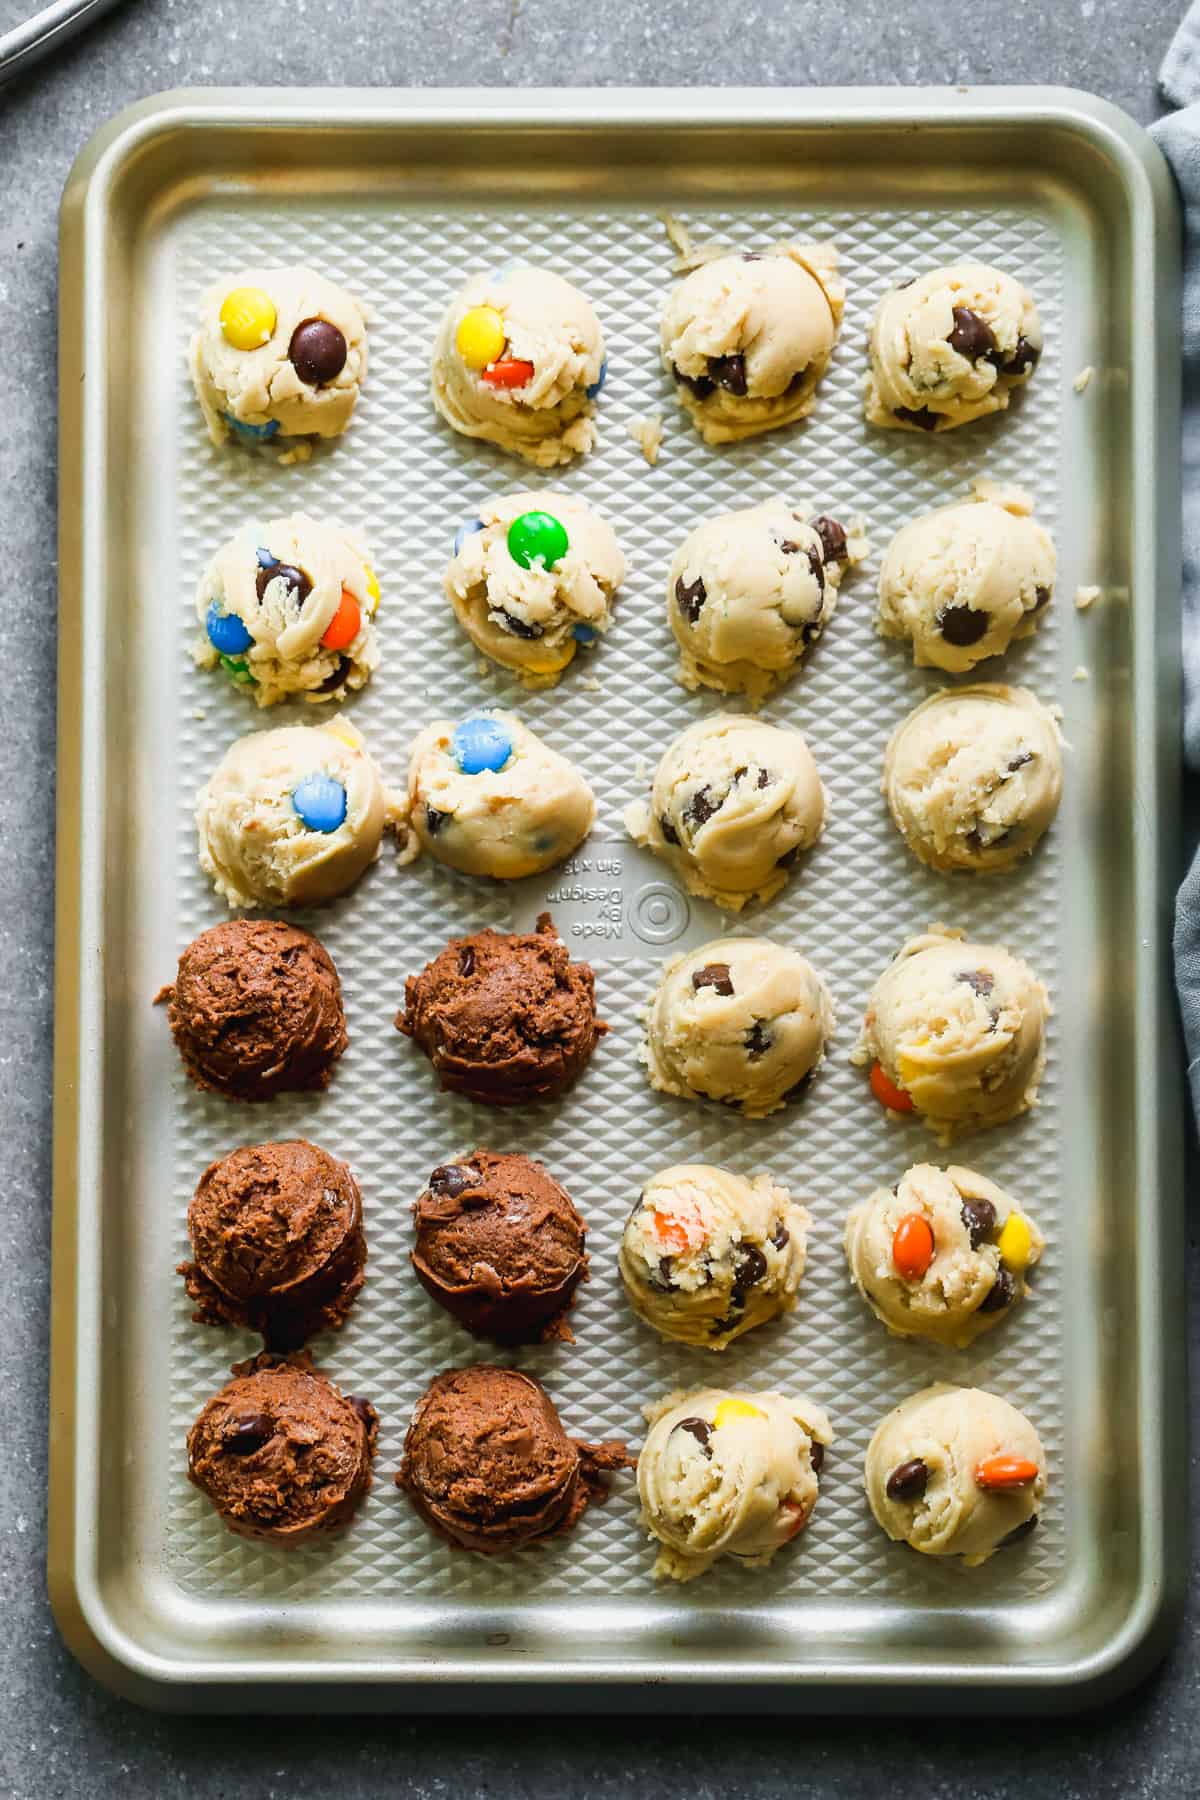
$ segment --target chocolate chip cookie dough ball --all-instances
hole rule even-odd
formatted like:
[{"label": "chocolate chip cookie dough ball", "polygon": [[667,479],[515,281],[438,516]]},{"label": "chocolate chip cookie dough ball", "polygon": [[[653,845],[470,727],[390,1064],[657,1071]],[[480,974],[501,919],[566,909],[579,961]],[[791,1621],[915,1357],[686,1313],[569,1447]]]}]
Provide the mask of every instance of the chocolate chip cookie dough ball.
[{"label": "chocolate chip cookie dough ball", "polygon": [[1008,407],[1011,392],[1029,381],[1042,352],[1042,331],[1034,299],[1016,279],[984,265],[967,263],[933,271],[885,294],[876,307],[869,338],[869,369],[865,384],[865,412],[868,422],[878,426],[928,432],[945,431]]},{"label": "chocolate chip cookie dough ball", "polygon": [[347,1397],[302,1356],[283,1360],[267,1353],[235,1368],[234,1379],[204,1405],[187,1438],[189,1479],[204,1493],[226,1526],[235,1534],[284,1546],[307,1543],[345,1524],[369,1489],[377,1434],[377,1413],[369,1401]]},{"label": "chocolate chip cookie dough ball", "polygon": [[298,267],[248,269],[218,281],[203,298],[199,328],[191,340],[189,359],[193,382],[213,444],[220,446],[232,435],[248,443],[300,436],[336,437],[348,427],[367,371],[367,325],[363,309],[345,290],[312,269]]},{"label": "chocolate chip cookie dough ball", "polygon": [[752,900],[767,901],[780,891],[800,856],[814,845],[825,826],[825,793],[812,756],[800,732],[724,713],[696,722],[674,740],[662,757],[654,777],[650,800],[635,802],[625,811],[625,824],[633,840],[667,859],[691,892],[736,912]]},{"label": "chocolate chip cookie dough ball", "polygon": [[902,527],[892,540],[882,564],[879,587],[878,630],[883,637],[911,640],[914,665],[964,673],[986,658],[1004,653],[1012,642],[1032,635],[1052,597],[1056,574],[1056,555],[1050,536],[1033,518],[1031,500],[1018,490],[1003,490],[979,483],[971,500],[940,507]]},{"label": "chocolate chip cookie dough ball", "polygon": [[829,623],[844,572],[866,552],[863,541],[824,515],[809,519],[807,510],[778,499],[707,520],[690,533],[672,559],[667,586],[667,614],[681,653],[679,679],[689,689],[705,686],[728,692],[745,692],[756,704],[792,672]]},{"label": "chocolate chip cookie dough ball", "polygon": [[970,1169],[920,1164],[910,1168],[893,1188],[880,1188],[848,1213],[844,1244],[849,1270],[861,1295],[892,1335],[920,1338],[961,1350],[1001,1321],[1027,1293],[1026,1272],[1040,1259],[1044,1241],[1036,1226],[998,1186]]},{"label": "chocolate chip cookie dough ball", "polygon": [[764,1117],[801,1093],[822,1060],[834,1023],[833,1004],[823,981],[799,953],[761,938],[719,938],[667,963],[650,1004],[643,1056],[653,1088],[682,1098],[715,1100],[738,1108],[746,1118]]},{"label": "chocolate chip cookie dough ball", "polygon": [[443,864],[469,874],[511,881],[546,870],[570,855],[590,832],[596,814],[593,793],[579,770],[507,712],[472,716],[457,724],[438,719],[417,737],[409,757],[408,810],[412,828],[422,847]]},{"label": "chocolate chip cookie dough ball", "polygon": [[723,256],[694,269],[669,292],[661,314],[660,341],[663,365],[675,383],[677,397],[707,444],[736,441],[790,424],[811,412],[817,387],[828,367],[840,328],[845,292],[837,273],[837,255],[831,246],[781,245],[762,253]]},{"label": "chocolate chip cookie dough ball", "polygon": [[818,1496],[818,1480],[833,1434],[826,1413],[809,1398],[769,1392],[733,1393],[711,1388],[669,1397],[645,1411],[651,1427],[638,1460],[637,1471],[643,1526],[660,1544],[654,1574],[685,1582],[705,1573],[720,1556],[730,1555],[748,1567],[763,1567],[807,1525]]},{"label": "chocolate chip cookie dough ball", "polygon": [[650,1177],[625,1226],[618,1261],[627,1296],[636,1313],[665,1338],[717,1351],[758,1325],[795,1307],[797,1289],[804,1270],[809,1214],[767,1173],[746,1178],[712,1165],[676,1165]]},{"label": "chocolate chip cookie dough ball", "polygon": [[542,268],[515,267],[498,274],[481,274],[470,279],[445,309],[435,343],[432,364],[432,398],[437,411],[459,433],[490,442],[540,468],[555,467],[592,448],[596,437],[593,402],[604,384],[607,366],[603,335],[596,314],[582,293],[560,276]]},{"label": "chocolate chip cookie dough ball", "polygon": [[936,927],[906,943],[877,982],[870,997],[853,1062],[871,1068],[871,1086],[880,1102],[893,1111],[914,1111],[946,1142],[957,1130],[990,1127],[1013,1119],[1034,1105],[1045,1062],[1045,1029],[1051,1006],[1045,989],[1025,963],[1002,948],[967,942],[962,933]]},{"label": "chocolate chip cookie dough ball", "polygon": [[572,1529],[590,1502],[605,1500],[609,1491],[604,1475],[632,1463],[622,1443],[589,1444],[567,1437],[549,1395],[534,1378],[506,1368],[478,1365],[437,1375],[418,1403],[407,1435],[401,1467],[395,1479],[425,1523],[456,1547],[488,1554],[518,1549]]},{"label": "chocolate chip cookie dough ball", "polygon": [[606,1026],[596,1019],[593,970],[587,964],[573,963],[546,912],[532,934],[505,934],[488,929],[470,937],[452,940],[419,975],[407,978],[405,1007],[396,1017],[396,1028],[415,1041],[429,1058],[442,1088],[488,1105],[510,1106],[559,1097],[583,1070]]},{"label": "chocolate chip cookie dough ball", "polygon": [[195,655],[201,667],[221,670],[263,708],[294,697],[319,705],[363,688],[380,661],[373,619],[381,592],[364,546],[340,526],[296,514],[264,523],[250,522],[217,551],[200,580],[195,604],[203,632]]},{"label": "chocolate chip cookie dough ball", "polygon": [[198,1323],[239,1327],[261,1333],[271,1349],[295,1349],[319,1331],[340,1327],[363,1283],[367,1252],[359,1187],[347,1166],[314,1144],[298,1140],[241,1147],[210,1165],[201,1178],[187,1213],[193,1261],[179,1265]]},{"label": "chocolate chip cookie dough ball", "polygon": [[282,1092],[323,1089],[348,1042],[338,973],[326,949],[312,934],[282,922],[238,919],[220,924],[200,934],[181,954],[175,982],[161,990],[156,1000],[166,1002],[168,1021],[187,1073],[197,1086],[245,1101],[267,1100]]},{"label": "chocolate chip cookie dough ball", "polygon": [[551,1339],[574,1341],[565,1317],[579,1283],[587,1278],[586,1227],[567,1193],[540,1163],[523,1155],[479,1149],[435,1169],[414,1208],[416,1245],[411,1257],[414,1270],[426,1291],[470,1332],[503,1343],[525,1343]]},{"label": "chocolate chip cookie dough ball", "polygon": [[1010,869],[1032,852],[1057,815],[1062,785],[1061,735],[1054,716],[1028,690],[991,683],[936,692],[910,713],[893,734],[886,751],[882,787],[893,820],[911,850],[926,866],[941,870],[964,869],[979,873]]},{"label": "chocolate chip cookie dough ball", "polygon": [[591,509],[573,497],[551,491],[526,491],[486,503],[479,518],[466,521],[458,530],[444,585],[458,621],[476,647],[494,662],[517,673],[528,687],[552,686],[580,649],[593,646],[610,627],[614,597],[625,575],[625,562],[613,530]]},{"label": "chocolate chip cookie dough ball", "polygon": [[958,1557],[966,1568],[980,1565],[994,1553],[1026,1538],[1037,1526],[1046,1490],[1046,1462],[1038,1434],[1027,1418],[1008,1402],[983,1390],[936,1384],[909,1397],[884,1418],[871,1440],[865,1461],[865,1485],[872,1512],[887,1536],[932,1557]]}]

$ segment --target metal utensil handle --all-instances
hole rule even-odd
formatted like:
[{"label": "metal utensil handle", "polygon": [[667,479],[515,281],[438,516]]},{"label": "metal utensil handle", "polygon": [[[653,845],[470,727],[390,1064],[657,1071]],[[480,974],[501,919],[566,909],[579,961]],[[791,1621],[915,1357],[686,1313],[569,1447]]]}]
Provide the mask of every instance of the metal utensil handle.
[{"label": "metal utensil handle", "polygon": [[63,44],[97,16],[115,4],[117,0],[55,0],[52,4],[0,38],[0,82],[7,80],[25,65]]}]

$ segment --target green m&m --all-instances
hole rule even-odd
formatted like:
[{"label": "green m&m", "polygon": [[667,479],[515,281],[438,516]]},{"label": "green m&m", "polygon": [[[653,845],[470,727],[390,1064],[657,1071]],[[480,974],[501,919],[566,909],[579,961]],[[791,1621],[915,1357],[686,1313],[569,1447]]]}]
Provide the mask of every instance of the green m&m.
[{"label": "green m&m", "polygon": [[531,511],[518,516],[508,528],[507,545],[510,556],[519,567],[530,569],[536,564],[547,570],[552,569],[567,552],[569,545],[568,533],[560,521],[551,514],[541,511]]}]

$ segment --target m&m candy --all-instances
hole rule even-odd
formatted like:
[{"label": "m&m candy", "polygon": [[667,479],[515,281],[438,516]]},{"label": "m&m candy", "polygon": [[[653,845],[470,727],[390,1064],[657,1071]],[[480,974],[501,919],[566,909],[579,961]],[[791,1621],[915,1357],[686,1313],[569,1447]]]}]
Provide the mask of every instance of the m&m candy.
[{"label": "m&m candy", "polygon": [[292,792],[292,805],[297,815],[309,830],[328,835],[338,829],[344,821],[347,813],[347,795],[344,786],[334,778],[322,773],[314,773],[304,778]]},{"label": "m&m candy", "polygon": [[506,336],[502,316],[494,308],[485,305],[469,309],[460,321],[455,334],[455,345],[465,365],[478,373],[501,358],[506,342]]},{"label": "m&m candy", "polygon": [[525,386],[533,377],[535,371],[533,363],[525,359],[505,358],[490,364],[481,371],[481,379],[493,387],[507,389],[515,389]]},{"label": "m&m candy", "polygon": [[576,624],[572,629],[572,635],[576,642],[582,645],[589,645],[595,642],[598,634],[595,628],[581,622]]},{"label": "m&m candy", "polygon": [[261,424],[240,420],[226,412],[222,417],[236,435],[248,442],[266,441],[274,437],[281,429],[278,420],[269,420]]},{"label": "m&m candy", "polygon": [[344,368],[348,353],[347,341],[341,330],[330,321],[315,316],[296,326],[289,344],[288,356],[300,380],[313,387],[321,387],[334,381]]},{"label": "m&m candy", "polygon": [[585,388],[586,397],[590,400],[595,399],[602,390],[606,381],[608,369],[608,361],[606,356],[602,362],[599,374],[596,380]]},{"label": "m&m candy", "polygon": [[361,628],[361,610],[355,597],[347,588],[343,587],[338,608],[320,641],[322,647],[336,651],[345,650],[353,641]]},{"label": "m&m candy", "polygon": [[568,533],[562,523],[551,514],[541,511],[532,511],[519,515],[510,525],[507,536],[507,545],[510,556],[518,566],[529,569],[538,563],[544,570],[552,569],[567,552],[569,545]]},{"label": "m&m candy", "polygon": [[256,685],[256,678],[250,670],[244,658],[240,657],[232,657],[226,654],[219,654],[219,663],[231,680],[240,685]]},{"label": "m&m candy", "polygon": [[370,603],[369,611],[373,615],[379,606],[381,595],[380,585],[374,570],[370,565],[366,565],[366,584],[367,592]]},{"label": "m&m candy", "polygon": [[510,732],[500,721],[490,717],[476,716],[463,721],[452,734],[452,752],[461,770],[468,775],[499,771],[505,766],[513,752],[513,742]]},{"label": "m&m candy", "polygon": [[719,1429],[733,1419],[742,1418],[765,1418],[766,1414],[752,1404],[737,1397],[728,1397],[719,1402],[714,1415],[713,1424],[714,1429]]},{"label": "m&m candy", "polygon": [[206,618],[206,628],[209,641],[219,654],[232,657],[238,656],[252,646],[254,639],[243,620],[237,614],[222,612],[217,602],[213,601],[209,606]]},{"label": "m&m candy", "polygon": [[220,308],[219,321],[222,335],[233,348],[244,352],[259,348],[269,341],[275,330],[277,319],[276,309],[268,294],[256,287],[239,287],[227,294]]},{"label": "m&m candy", "polygon": [[461,551],[468,537],[484,530],[484,522],[480,519],[476,518],[464,522],[456,529],[453,542],[453,553],[456,557]]}]

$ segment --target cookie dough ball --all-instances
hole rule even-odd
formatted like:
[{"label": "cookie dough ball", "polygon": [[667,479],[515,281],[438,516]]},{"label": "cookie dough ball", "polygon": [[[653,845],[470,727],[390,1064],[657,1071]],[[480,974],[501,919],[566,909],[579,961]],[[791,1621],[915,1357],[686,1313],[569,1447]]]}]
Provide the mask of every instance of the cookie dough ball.
[{"label": "cookie dough ball", "polygon": [[683,1582],[705,1573],[721,1555],[730,1555],[749,1567],[765,1567],[781,1547],[799,1534],[808,1522],[818,1496],[818,1478],[833,1434],[826,1413],[810,1399],[771,1392],[733,1393],[711,1388],[674,1396],[646,1410],[651,1427],[638,1460],[637,1475],[643,1526],[661,1544],[654,1574]]},{"label": "cookie dough ball", "polygon": [[872,1437],[865,1460],[865,1485],[872,1512],[887,1536],[929,1556],[958,1557],[967,1568],[984,1563],[994,1552],[1026,1538],[1037,1526],[1046,1490],[1046,1462],[1038,1434],[1027,1418],[1008,1402],[983,1390],[936,1384],[911,1396],[886,1416]]},{"label": "cookie dough ball", "polygon": [[998,1186],[970,1169],[919,1164],[909,1169],[895,1187],[879,1189],[848,1213],[844,1245],[850,1272],[859,1291],[881,1322],[896,1336],[922,1338],[954,1348],[964,1348],[1003,1319],[1027,1293],[1026,1272],[1040,1259],[1044,1241],[1036,1226]]},{"label": "cookie dough ball", "polygon": [[644,1053],[652,1087],[683,1098],[715,1100],[736,1107],[748,1118],[764,1117],[800,1094],[821,1062],[834,1024],[833,1004],[823,981],[799,953],[762,938],[720,938],[668,962],[650,1004]]},{"label": "cookie dough ball", "polygon": [[440,1373],[418,1403],[407,1435],[401,1467],[395,1479],[426,1524],[456,1547],[486,1553],[514,1550],[565,1532],[576,1524],[589,1503],[606,1499],[609,1488],[603,1474],[631,1464],[623,1443],[588,1444],[567,1437],[549,1395],[534,1378],[511,1369],[480,1365]]},{"label": "cookie dough ball", "polygon": [[168,1022],[187,1073],[197,1086],[237,1100],[264,1101],[282,1092],[323,1089],[348,1042],[339,976],[327,950],[311,933],[281,922],[239,919],[215,926],[200,934],[181,954],[175,982],[161,990],[156,1000],[166,1002]]},{"label": "cookie dough ball", "polygon": [[232,434],[248,443],[299,436],[337,437],[348,427],[367,371],[367,327],[363,309],[344,289],[309,268],[297,267],[248,269],[220,280],[204,296],[199,328],[191,340],[189,359],[193,382],[213,444],[222,445]]},{"label": "cookie dough ball", "polygon": [[724,1350],[734,1339],[780,1313],[792,1310],[805,1264],[808,1212],[766,1173],[748,1179],[716,1166],[699,1164],[669,1167],[649,1179],[624,1228],[618,1264],[634,1312],[664,1337],[717,1351]]},{"label": "cookie dough ball", "polygon": [[940,870],[965,869],[980,873],[1010,869],[1036,846],[1057,815],[1062,783],[1061,735],[1054,716],[1027,690],[994,684],[981,684],[935,693],[909,714],[892,736],[885,755],[882,789],[894,822],[916,857],[928,866]]},{"label": "cookie dough ball", "polygon": [[679,679],[690,690],[702,686],[747,694],[756,703],[790,675],[832,617],[843,573],[862,553],[863,545],[834,520],[776,500],[709,519],[693,530],[675,553],[667,578],[667,613],[681,653]]},{"label": "cookie dough ball", "polygon": [[669,745],[654,774],[650,802],[636,802],[627,809],[624,820],[633,840],[667,859],[691,892],[736,912],[753,899],[767,901],[780,891],[800,855],[814,846],[825,825],[825,793],[811,754],[800,732],[733,715],[718,715],[694,723]]},{"label": "cookie dough ball", "polygon": [[871,992],[854,1061],[872,1065],[871,1084],[878,1098],[893,1111],[915,1111],[945,1142],[958,1130],[993,1126],[1014,1119],[1034,1104],[1045,1063],[1045,1029],[1051,1006],[1045,989],[1024,962],[1002,948],[968,942],[962,933],[936,927],[904,944]]},{"label": "cookie dough ball", "polygon": [[842,319],[845,292],[837,274],[837,256],[832,247],[782,245],[765,252],[729,255],[700,265],[677,284],[668,295],[661,314],[660,341],[663,364],[675,382],[677,397],[707,444],[734,442],[792,423],[812,411],[817,386],[828,368]]},{"label": "cookie dough ball", "polygon": [[590,965],[572,962],[547,913],[543,913],[533,934],[505,934],[490,929],[450,942],[419,975],[407,978],[405,1007],[396,1017],[396,1028],[416,1042],[430,1060],[442,1088],[488,1105],[510,1106],[559,1097],[582,1071],[607,1026],[596,1019],[593,972]]},{"label": "cookie dough ball", "polygon": [[865,415],[876,426],[931,432],[948,430],[1008,407],[1010,393],[1030,380],[1042,351],[1042,331],[1034,299],[1016,279],[984,265],[967,263],[933,271],[885,294],[876,308],[869,336],[869,369],[865,385]]},{"label": "cookie dough ball", "polygon": [[559,275],[540,268],[514,267],[501,273],[475,276],[455,296],[444,313],[435,342],[432,363],[432,398],[437,411],[455,430],[471,438],[484,439],[538,467],[551,469],[592,448],[596,437],[593,402],[604,383],[607,367],[604,340],[597,316],[584,295]]},{"label": "cookie dough ball", "polygon": [[380,660],[373,620],[381,592],[364,547],[340,526],[296,514],[285,518],[247,524],[215,554],[201,578],[195,602],[203,633],[196,654],[200,667],[218,668],[263,708],[294,697],[319,705],[364,687]]},{"label": "cookie dough ball", "polygon": [[566,1192],[541,1164],[523,1155],[478,1149],[434,1170],[414,1209],[417,1242],[411,1258],[414,1269],[425,1290],[470,1332],[503,1343],[526,1343],[547,1339],[574,1340],[564,1316],[581,1281],[587,1278],[586,1227]]},{"label": "cookie dough ball", "polygon": [[613,531],[592,509],[571,496],[549,491],[526,491],[486,503],[479,517],[463,523],[455,537],[455,552],[445,577],[445,589],[460,624],[476,647],[495,663],[516,672],[529,688],[553,685],[581,647],[590,647],[610,628],[614,597],[625,575],[625,561]]},{"label": "cookie dough ball", "polygon": [[226,1526],[235,1534],[287,1547],[308,1542],[344,1525],[369,1489],[377,1434],[377,1413],[369,1401],[347,1397],[303,1357],[282,1360],[267,1353],[234,1368],[235,1378],[205,1404],[188,1434],[188,1476],[209,1500]]},{"label": "cookie dough ball", "polygon": [[940,507],[902,527],[889,544],[880,573],[877,629],[883,637],[911,640],[914,665],[964,673],[986,658],[1004,653],[1013,641],[1031,636],[1052,597],[1056,573],[1056,553],[1048,533],[1033,519],[1031,501],[1017,490],[1001,490],[984,483],[970,500]]},{"label": "cookie dough ball", "polygon": [[570,855],[588,834],[595,820],[594,795],[579,770],[535,735],[512,713],[471,716],[458,724],[438,719],[417,737],[409,757],[408,812],[417,841],[439,861],[468,874],[513,881],[546,870]]}]

